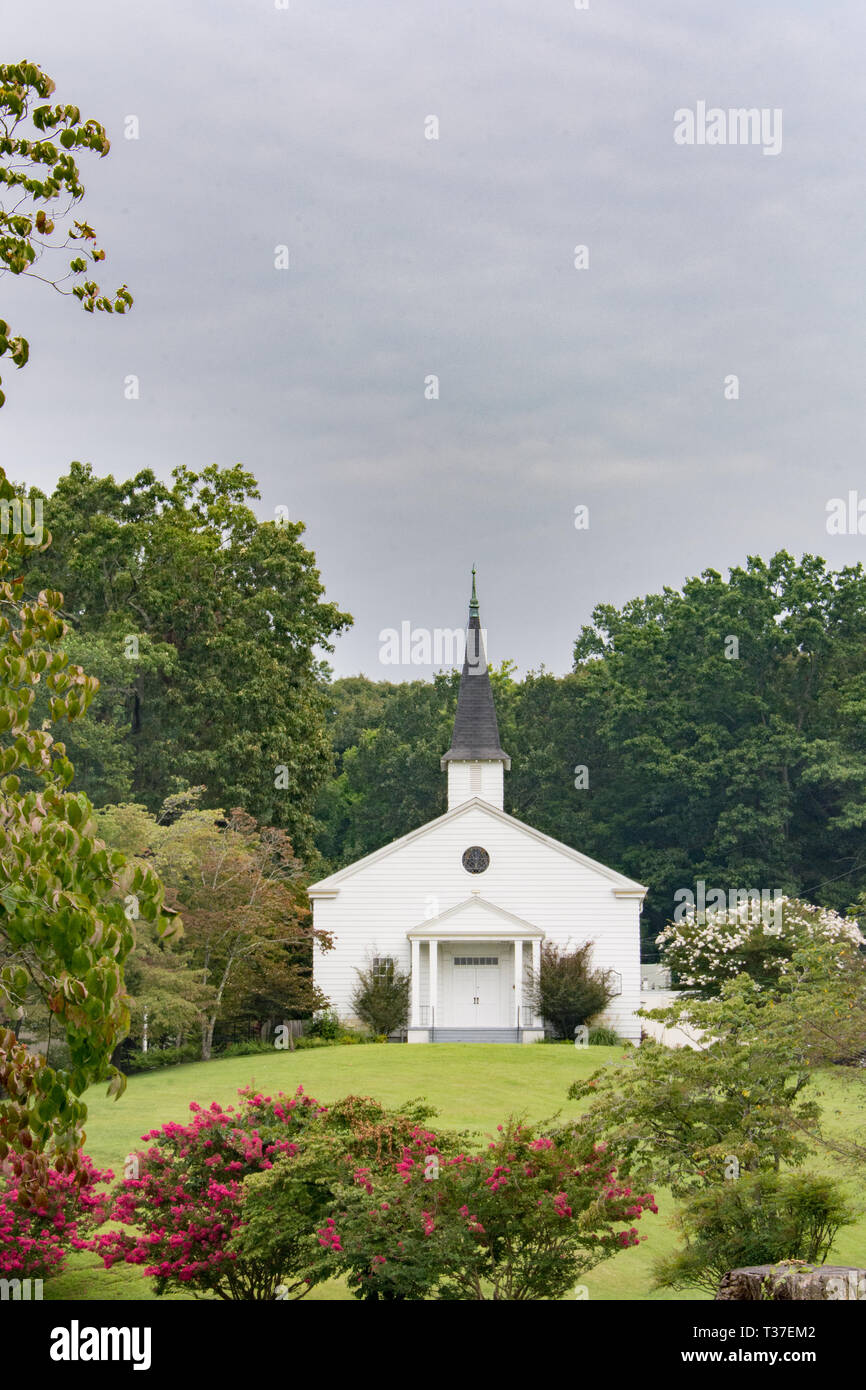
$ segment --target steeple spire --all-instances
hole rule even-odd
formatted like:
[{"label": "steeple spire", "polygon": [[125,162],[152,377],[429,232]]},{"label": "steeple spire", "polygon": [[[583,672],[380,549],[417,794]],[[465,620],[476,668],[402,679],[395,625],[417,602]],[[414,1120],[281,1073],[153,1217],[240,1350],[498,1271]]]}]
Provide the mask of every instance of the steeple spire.
[{"label": "steeple spire", "polygon": [[472,572],[472,592],[470,601],[469,612],[470,620],[473,618],[479,618],[479,606],[476,591],[476,569],[473,563]]},{"label": "steeple spire", "polygon": [[443,769],[451,762],[499,762],[510,768],[510,757],[501,749],[492,688],[489,677],[481,627],[475,578],[477,573],[472,567],[472,589],[466,638],[466,650],[460,683],[451,747],[441,760]]}]

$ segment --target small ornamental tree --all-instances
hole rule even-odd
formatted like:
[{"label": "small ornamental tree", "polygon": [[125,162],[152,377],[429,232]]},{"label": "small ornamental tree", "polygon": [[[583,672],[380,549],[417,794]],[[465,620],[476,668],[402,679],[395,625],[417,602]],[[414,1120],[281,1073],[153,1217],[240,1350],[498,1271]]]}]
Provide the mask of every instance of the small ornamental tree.
[{"label": "small ornamental tree", "polygon": [[[104,127],[92,119],[83,120],[78,106],[49,103],[56,83],[35,64],[27,61],[0,65],[0,275],[30,276],[46,281],[58,291],[75,296],[87,312],[125,313],[134,300],[125,285],[105,296],[96,282],[86,277],[92,265],[105,259],[105,251],[97,247],[95,232],[86,222],[71,219],[69,214],[85,195],[74,153],[88,149],[103,157],[110,150]],[[13,337],[7,323],[0,321],[0,358],[7,353],[18,368],[25,366],[30,348],[24,337]],[[58,272],[57,255],[72,245],[75,253]],[[0,390],[0,407],[5,401]]]},{"label": "small ornamental tree", "polygon": [[20,1178],[29,1172],[20,1156],[11,1153],[0,1166],[0,1175],[5,1185],[0,1197],[0,1276],[7,1278],[46,1278],[63,1270],[69,1246],[87,1249],[86,1237],[105,1219],[108,1199],[107,1193],[96,1191],[98,1185],[113,1179],[111,1170],[98,1171],[84,1154],[77,1164],[58,1155],[54,1166],[45,1169],[43,1189],[37,1192],[20,1185]]},{"label": "small ornamental tree", "polygon": [[[133,919],[141,916],[167,932],[170,923],[162,916],[162,887],[147,868],[127,866],[123,854],[110,852],[98,837],[88,798],[67,790],[74,773],[63,743],[56,741],[47,721],[33,721],[32,708],[39,683],[48,691],[50,722],[75,720],[84,714],[98,683],[69,661],[61,646],[68,627],[61,616],[62,594],[47,590],[28,601],[17,573],[26,539],[14,533],[0,549],[0,1010],[7,1020],[15,1019],[34,990],[46,1005],[68,1048],[69,1066],[55,1070],[20,1047],[12,1031],[0,1027],[0,1163],[14,1151],[28,1170],[18,1175],[18,1187],[45,1189],[49,1153],[74,1156],[80,1147],[86,1108],[80,1097],[89,1084],[109,1079],[114,1094],[121,1092],[125,1080],[110,1063],[112,1051],[129,1026],[121,967],[133,943]],[[0,501],[15,495],[0,468]]]},{"label": "small ornamental tree", "polygon": [[333,1240],[314,1239],[314,1232],[332,1229],[334,1208],[340,1193],[353,1184],[368,1188],[374,1175],[393,1174],[396,1164],[410,1154],[422,1161],[428,1154],[456,1150],[457,1135],[439,1138],[425,1127],[431,1108],[416,1100],[389,1112],[371,1098],[349,1096],[322,1113],[306,1129],[297,1152],[277,1156],[272,1167],[246,1178],[243,1188],[243,1219],[227,1248],[241,1259],[259,1259],[280,1272],[281,1297],[296,1291],[297,1297],[318,1280],[332,1273],[326,1261],[322,1260],[320,1246],[333,1247]]},{"label": "small ornamental tree", "polygon": [[407,1147],[395,1169],[386,1179],[360,1170],[317,1234],[322,1260],[335,1271],[348,1270],[350,1285],[360,1299],[534,1300],[561,1298],[586,1271],[617,1251],[639,1243],[636,1222],[646,1210],[658,1210],[650,1193],[637,1194],[619,1182],[606,1145],[567,1131],[553,1138],[511,1119],[482,1153],[439,1154],[430,1136],[422,1153]]},{"label": "small ornamental tree", "polygon": [[703,1034],[703,1046],[671,1049],[648,1039],[615,1066],[607,1066],[571,1084],[568,1097],[594,1101],[583,1117],[592,1130],[613,1144],[620,1157],[620,1169],[638,1182],[670,1186],[676,1197],[722,1181],[730,1159],[735,1158],[741,1173],[779,1169],[783,1163],[797,1164],[805,1157],[820,1114],[818,1104],[803,1094],[813,1078],[808,1056],[792,1048],[790,1038],[773,1030],[776,1005],[746,975],[724,985],[721,999],[705,1001],[689,998],[647,1013],[667,1027],[694,1028],[696,1038]]},{"label": "small ornamental tree", "polygon": [[834,1127],[813,1130],[812,1137],[821,1146],[852,1165],[861,1174],[866,1166],[866,1106],[866,1064],[866,954],[854,945],[816,938],[797,948],[760,1013],[760,1027],[765,1044],[770,1042],[795,1065],[813,1070],[832,1064],[848,1064],[853,1108],[843,1132]]},{"label": "small ornamental tree", "polygon": [[611,980],[611,972],[592,968],[591,959],[593,942],[588,942],[572,951],[548,942],[542,946],[539,972],[531,976],[530,995],[533,1008],[553,1028],[558,1039],[573,1039],[575,1026],[585,1023],[604,1009],[615,993]]},{"label": "small ornamental tree", "polygon": [[358,979],[351,1001],[355,1015],[377,1035],[386,1036],[404,1027],[408,1020],[411,980],[409,974],[399,971],[393,959],[385,958],[383,962],[373,962],[365,969],[356,968]]},{"label": "small ornamental tree", "polygon": [[[134,1229],[105,1232],[92,1241],[108,1268],[120,1261],[142,1266],[145,1275],[153,1278],[158,1295],[179,1285],[197,1294],[209,1292],[224,1300],[267,1300],[275,1297],[285,1271],[281,1263],[272,1263],[254,1250],[242,1256],[227,1245],[242,1223],[243,1179],[271,1167],[279,1154],[296,1155],[306,1127],[325,1110],[300,1087],[293,1098],[280,1094],[273,1098],[243,1089],[240,1107],[224,1109],[215,1102],[206,1110],[192,1102],[189,1124],[169,1123],[143,1137],[153,1141],[148,1148],[127,1159],[127,1172],[110,1212],[111,1218]],[[300,1297],[309,1286],[296,1280],[292,1291]]]},{"label": "small ornamental tree", "polygon": [[193,1023],[201,1034],[202,1060],[211,1060],[215,1031],[226,1018],[279,1018],[319,1007],[327,1001],[312,979],[313,942],[326,951],[332,942],[327,933],[313,929],[301,868],[285,830],[261,825],[238,808],[229,813],[197,808],[201,788],[167,800],[158,819],[134,803],[106,808],[96,814],[107,842],[158,871],[172,905],[183,913],[185,967],[176,951],[169,957],[153,933],[139,942],[130,960],[134,1018],[140,1038],[147,1009],[151,1033],[158,1036],[160,1029],[178,1032]]},{"label": "small ornamental tree", "polygon": [[857,1218],[838,1185],[832,1179],[807,1173],[785,1174],[762,1171],[691,1195],[674,1219],[684,1243],[682,1248],[657,1262],[653,1271],[657,1288],[703,1288],[715,1293],[724,1274],[733,1269],[799,1259],[812,1264],[824,1264],[839,1230]]},{"label": "small ornamental tree", "polygon": [[657,938],[664,962],[676,975],[680,984],[707,998],[718,996],[723,982],[745,973],[764,988],[774,988],[799,947],[822,940],[840,947],[866,945],[857,922],[832,911],[784,895],[766,904],[756,895],[734,907],[710,908],[699,914],[693,907],[685,910],[682,920],[669,923]]}]

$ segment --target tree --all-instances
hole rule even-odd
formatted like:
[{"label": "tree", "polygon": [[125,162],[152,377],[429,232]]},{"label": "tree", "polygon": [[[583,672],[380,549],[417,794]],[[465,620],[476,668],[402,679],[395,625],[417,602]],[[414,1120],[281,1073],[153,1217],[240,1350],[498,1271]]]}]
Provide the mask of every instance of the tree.
[{"label": "tree", "polygon": [[[110,1063],[111,1052],[129,1024],[121,969],[134,941],[127,900],[134,897],[140,916],[166,931],[170,926],[161,913],[163,888],[151,871],[127,865],[122,854],[109,851],[99,837],[88,798],[69,790],[74,768],[49,727],[33,727],[32,712],[37,686],[47,687],[52,724],[83,716],[96,688],[95,680],[69,661],[61,645],[68,629],[60,614],[62,594],[48,590],[27,601],[22,579],[15,577],[25,543],[21,535],[0,548],[0,999],[9,1013],[16,1014],[31,988],[36,990],[61,1030],[69,1051],[69,1067],[53,1069],[21,1048],[11,1031],[0,1030],[0,1162],[13,1151],[21,1184],[31,1182],[44,1191],[47,1153],[74,1160],[80,1148],[86,1108],[80,1097],[88,1086],[105,1079],[117,1095],[125,1081]],[[13,490],[0,469],[0,497],[9,498]]]},{"label": "tree", "polygon": [[[154,930],[150,923],[141,918],[136,924],[135,944],[124,966],[130,1018],[128,1038],[146,1050],[151,1045],[162,1046],[167,1035],[177,1042],[189,1031],[200,1031],[202,1017],[214,1003],[213,989],[205,982],[181,926],[168,938]],[[100,833],[105,842],[123,853],[129,862],[146,867],[153,864],[157,846],[163,843],[172,810],[164,810],[162,822],[151,816],[144,807],[134,804],[121,804],[100,809],[95,816]],[[195,798],[183,797],[182,804],[186,806]],[[169,887],[169,896],[175,897],[173,888]]]},{"label": "tree", "polygon": [[[361,675],[333,682],[327,690],[328,722],[335,762],[334,777],[324,786],[315,810],[320,823],[316,843],[326,861],[337,868],[353,861],[445,812],[448,787],[439,766],[441,757],[450,745],[460,677],[459,669],[439,672],[432,682],[414,681],[397,684],[371,681]],[[504,746],[508,747],[517,688],[511,674],[513,664],[506,661],[490,672]]]},{"label": "tree", "polygon": [[374,1174],[390,1175],[407,1152],[424,1157],[441,1144],[440,1153],[452,1143],[452,1135],[439,1139],[425,1127],[432,1110],[424,1102],[412,1101],[388,1111],[371,1097],[349,1096],[319,1110],[293,1147],[274,1157],[273,1164],[246,1178],[243,1184],[243,1221],[235,1230],[227,1249],[240,1261],[255,1260],[279,1271],[284,1291],[306,1292],[313,1284],[335,1272],[329,1262],[334,1253],[333,1214],[341,1194],[360,1183],[366,1192]]},{"label": "tree", "polygon": [[[70,215],[85,194],[73,151],[90,149],[104,158],[110,147],[104,128],[93,119],[83,120],[78,106],[47,103],[56,85],[37,65],[26,60],[0,67],[0,272],[44,280],[59,292],[75,296],[87,312],[124,313],[134,302],[125,284],[111,295],[104,295],[95,281],[85,278],[92,264],[105,260],[105,251],[97,247],[95,231],[85,222],[72,219]],[[13,337],[9,326],[0,320],[0,357],[7,354],[18,368],[25,366],[29,356],[29,343],[21,336]],[[49,269],[62,251],[77,242],[76,252],[62,275]],[[0,390],[0,408],[6,399]]]},{"label": "tree", "polygon": [[[66,645],[70,658],[87,669],[99,672],[99,685],[88,711],[88,718],[75,724],[66,737],[67,750],[76,770],[76,784],[96,806],[125,803],[133,799],[136,768],[135,744],[137,723],[136,700],[139,679],[157,682],[171,675],[171,648],[157,648],[144,636],[139,642],[135,659],[129,659],[117,640],[97,634],[82,635],[71,631]],[[33,717],[48,713],[44,692],[38,693]]]},{"label": "tree", "polygon": [[769,1026],[774,1012],[771,999],[745,975],[724,984],[720,998],[706,1001],[689,998],[647,1013],[669,1027],[684,1028],[703,1038],[703,1046],[671,1049],[647,1039],[617,1066],[608,1066],[571,1085],[568,1096],[593,1101],[585,1113],[585,1124],[617,1149],[621,1171],[641,1182],[669,1186],[676,1197],[722,1182],[728,1168],[744,1173],[779,1170],[783,1163],[796,1164],[807,1155],[820,1114],[818,1104],[803,1094],[813,1079],[809,1059]]},{"label": "tree", "polygon": [[361,676],[334,682],[328,691],[328,715],[335,761],[334,775],[321,792],[316,810],[321,826],[316,842],[327,862],[338,866],[355,860],[445,811],[445,785],[438,762],[449,745],[456,698],[456,675],[439,675],[433,683],[418,681],[398,685],[372,682]]},{"label": "tree", "polygon": [[[312,981],[312,946],[315,939],[327,950],[331,941],[326,932],[313,932],[300,864],[285,830],[260,826],[244,812],[205,811],[189,806],[196,798],[185,796],[165,806],[165,824],[137,805],[107,808],[98,815],[108,839],[153,865],[165,883],[171,905],[183,913],[183,937],[188,965],[197,981],[197,988],[189,978],[187,964],[164,981],[172,998],[163,1002],[185,1016],[193,1009],[202,1036],[202,1060],[210,1060],[217,1023],[229,1016],[285,1017],[287,1013],[312,1011],[328,1003]],[[154,968],[153,962],[139,956],[133,969]]]},{"label": "tree", "polygon": [[866,752],[863,735],[866,700],[866,573],[860,564],[830,573],[820,557],[805,555],[799,562],[782,550],[767,561],[755,556],[724,578],[711,569],[674,590],[630,601],[620,610],[600,604],[575,644],[575,672],[582,675],[573,711],[574,728],[585,730],[589,748],[598,739],[602,761],[579,805],[589,835],[584,847],[650,885],[646,929],[655,935],[669,916],[675,892],[702,879],[713,888],[775,888],[842,910],[863,884],[862,827],[866,819]]},{"label": "tree", "polygon": [[[115,708],[105,713],[129,729],[134,797],[156,814],[166,797],[188,785],[205,786],[205,804],[211,808],[240,806],[260,821],[285,827],[302,855],[312,846],[314,800],[333,763],[325,726],[325,676],[315,649],[331,650],[331,639],[352,621],[324,598],[314,555],[302,546],[303,523],[260,523],[248,502],[260,495],[254,477],[242,468],[174,469],[170,486],[159,483],[150,469],[125,482],[96,477],[91,469],[75,462],[45,504],[59,540],[50,555],[30,558],[35,582],[63,587],[79,633],[113,652],[105,672],[117,694]],[[116,667],[123,662],[130,674],[125,682]]]},{"label": "tree", "polygon": [[126,963],[125,978],[129,1001],[130,1023],[128,1037],[145,1050],[169,1037],[174,1041],[200,1026],[202,1012],[212,1003],[212,992],[195,969],[193,952],[178,941],[166,942],[145,920],[137,925],[135,946]]},{"label": "tree", "polygon": [[59,1155],[55,1166],[46,1166],[42,1178],[42,1186],[35,1200],[32,1187],[20,1181],[19,1173],[31,1176],[15,1157],[9,1156],[0,1165],[0,1177],[5,1181],[0,1196],[0,1278],[45,1279],[63,1270],[70,1247],[80,1248],[86,1236],[105,1220],[108,1195],[98,1190],[101,1184],[114,1178],[111,1170],[98,1171],[84,1153],[77,1164],[67,1163]]},{"label": "tree", "polygon": [[[848,1064],[853,1111],[843,1134],[825,1127],[811,1131],[813,1141],[862,1173],[866,1167],[866,1073],[863,1066],[866,1043],[866,953],[849,939],[833,940],[821,935],[809,936],[798,945],[761,1012],[761,1026],[765,1037],[800,1066],[814,1072],[831,1064]],[[859,1108],[860,1126],[853,1118]]]},{"label": "tree", "polygon": [[546,941],[542,946],[539,972],[531,976],[529,991],[533,1008],[554,1030],[559,1039],[572,1039],[576,1028],[602,1011],[614,996],[610,971],[593,969],[591,962],[593,942],[589,942],[571,951]]}]

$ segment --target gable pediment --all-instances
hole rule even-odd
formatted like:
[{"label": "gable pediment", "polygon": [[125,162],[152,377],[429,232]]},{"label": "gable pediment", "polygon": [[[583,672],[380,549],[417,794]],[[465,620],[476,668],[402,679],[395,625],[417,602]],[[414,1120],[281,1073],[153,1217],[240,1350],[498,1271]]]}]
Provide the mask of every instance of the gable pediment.
[{"label": "gable pediment", "polygon": [[407,932],[409,939],[425,940],[434,938],[439,940],[460,939],[475,940],[490,937],[494,939],[543,939],[545,934],[540,928],[474,894],[465,900],[435,917],[421,922]]},{"label": "gable pediment", "polygon": [[572,848],[537,830],[480,798],[476,797],[464,802],[441,816],[310,886],[307,891],[311,899],[336,897],[342,884],[350,878],[427,836],[433,836],[443,827],[473,812],[482,812],[485,816],[503,823],[521,834],[529,837],[555,853],[577,863],[608,881],[615,896],[642,899],[646,892],[646,887]]}]

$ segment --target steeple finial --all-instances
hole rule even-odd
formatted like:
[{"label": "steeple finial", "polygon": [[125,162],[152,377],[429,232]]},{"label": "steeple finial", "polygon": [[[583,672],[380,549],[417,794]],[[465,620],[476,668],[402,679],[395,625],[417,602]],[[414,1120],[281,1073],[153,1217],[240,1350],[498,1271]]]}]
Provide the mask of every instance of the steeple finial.
[{"label": "steeple finial", "polygon": [[470,619],[479,617],[479,605],[476,592],[476,569],[473,563],[472,572],[472,591],[469,612]]}]

